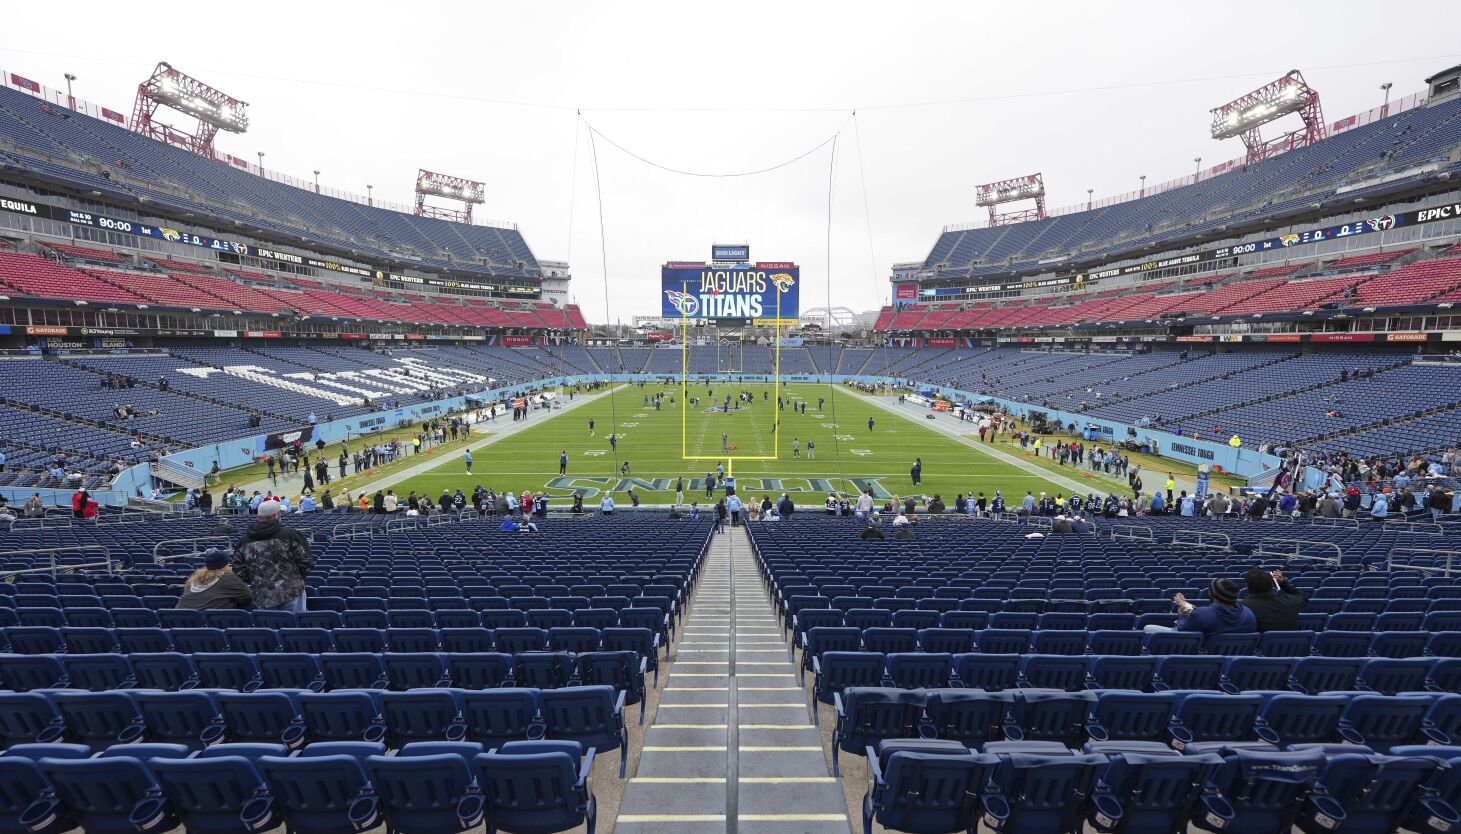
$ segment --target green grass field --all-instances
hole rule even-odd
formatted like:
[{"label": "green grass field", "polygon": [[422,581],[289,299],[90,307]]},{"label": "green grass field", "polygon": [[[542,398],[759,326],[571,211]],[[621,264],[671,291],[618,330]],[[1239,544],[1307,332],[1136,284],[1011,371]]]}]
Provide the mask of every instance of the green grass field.
[{"label": "green grass field", "polygon": [[[694,386],[687,393],[701,401],[687,408],[680,386],[634,385],[590,397],[588,402],[520,434],[505,437],[474,452],[473,474],[468,476],[460,452],[430,471],[393,486],[399,495],[413,490],[435,496],[444,489],[469,491],[478,484],[512,492],[544,490],[557,497],[581,493],[586,503],[596,502],[607,488],[620,503],[631,485],[645,503],[671,503],[677,478],[685,477],[685,499],[705,501],[704,478],[723,461],[744,497],[789,493],[801,506],[820,505],[829,489],[852,491],[871,486],[876,497],[940,494],[951,510],[957,493],[1002,490],[1013,503],[1027,490],[1056,492],[1068,491],[926,427],[921,420],[887,412],[834,385],[783,385],[784,410],[777,410],[777,396],[769,384]],[[923,458],[923,486],[914,490],[909,472],[916,456]],[[753,403],[734,409],[739,391],[751,392]],[[569,459],[566,477],[558,474],[559,454],[566,450]],[[644,403],[662,390],[666,395],[660,410]],[[711,410],[711,401],[722,407],[727,393],[732,395],[732,411]],[[733,450],[721,455],[722,435]],[[791,405],[806,401],[805,416]],[[610,447],[609,436],[618,433],[617,449]],[[630,463],[630,475],[619,475],[623,463]],[[596,433],[589,435],[589,419],[595,421]],[[800,457],[793,456],[793,443],[800,445]],[[809,456],[808,444],[815,444],[815,458]],[[687,461],[683,455],[708,458]]]}]

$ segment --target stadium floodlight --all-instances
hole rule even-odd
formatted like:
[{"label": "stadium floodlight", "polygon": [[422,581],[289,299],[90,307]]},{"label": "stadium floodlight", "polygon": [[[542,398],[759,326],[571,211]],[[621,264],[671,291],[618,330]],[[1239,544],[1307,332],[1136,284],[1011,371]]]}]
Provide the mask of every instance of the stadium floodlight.
[{"label": "stadium floodlight", "polygon": [[[976,186],[976,205],[988,208],[990,225],[994,226],[1033,220],[1041,220],[1047,217],[1045,203],[1045,190],[1042,173],[1028,175]],[[997,207],[1002,204],[1034,199],[1036,208],[1000,213]]]},{"label": "stadium floodlight", "polygon": [[[248,129],[247,103],[226,94],[176,69],[166,62],[160,62],[152,75],[139,85],[133,114],[132,127],[137,132],[190,150],[203,156],[214,157],[214,139],[219,130],[243,134]],[[161,106],[196,119],[198,124],[193,134],[189,134],[157,121],[156,114]]]},{"label": "stadium floodlight", "polygon": [[[416,196],[415,215],[471,224],[472,220],[472,205],[484,203],[485,188],[483,183],[419,169],[415,192]],[[428,195],[461,202],[465,208],[453,209],[427,205],[426,200]]]},{"label": "stadium floodlight", "polygon": [[[1287,75],[1211,111],[1213,117],[1210,132],[1213,139],[1241,137],[1247,149],[1247,163],[1251,164],[1295,148],[1311,145],[1324,138],[1325,128],[1319,93],[1308,86],[1299,70],[1291,70]],[[1303,127],[1286,133],[1273,140],[1263,140],[1260,130],[1262,126],[1291,114],[1298,114],[1303,121]]]}]

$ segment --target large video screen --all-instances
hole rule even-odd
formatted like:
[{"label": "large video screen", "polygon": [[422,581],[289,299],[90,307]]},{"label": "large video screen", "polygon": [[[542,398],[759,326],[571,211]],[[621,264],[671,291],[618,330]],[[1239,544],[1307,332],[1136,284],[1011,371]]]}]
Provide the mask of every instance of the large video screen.
[{"label": "large video screen", "polygon": [[662,317],[673,318],[749,320],[761,324],[794,324],[799,315],[799,266],[789,262],[764,262],[726,267],[689,264],[678,262],[662,266]]}]

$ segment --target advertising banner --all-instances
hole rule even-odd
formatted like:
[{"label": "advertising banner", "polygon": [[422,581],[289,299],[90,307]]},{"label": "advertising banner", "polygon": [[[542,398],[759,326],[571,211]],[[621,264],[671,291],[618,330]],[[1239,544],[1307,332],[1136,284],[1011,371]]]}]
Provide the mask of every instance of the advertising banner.
[{"label": "advertising banner", "polygon": [[728,261],[743,262],[749,260],[749,245],[731,245],[717,244],[712,247],[712,261]]},{"label": "advertising banner", "polygon": [[915,300],[917,297],[917,284],[904,283],[895,285],[895,289],[894,296],[896,300]]},{"label": "advertising banner", "polygon": [[666,266],[662,268],[662,316],[669,318],[729,319],[769,319],[796,320],[799,315],[799,267],[788,263],[761,263],[720,268],[705,267],[689,269]]}]

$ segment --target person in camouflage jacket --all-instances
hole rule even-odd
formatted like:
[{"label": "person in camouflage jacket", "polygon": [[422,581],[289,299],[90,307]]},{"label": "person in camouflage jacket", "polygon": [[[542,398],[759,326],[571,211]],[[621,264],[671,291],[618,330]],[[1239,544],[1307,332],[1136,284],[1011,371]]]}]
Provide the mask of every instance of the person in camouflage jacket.
[{"label": "person in camouflage jacket", "polygon": [[297,530],[282,526],[280,503],[270,500],[262,503],[259,507],[257,519],[248,529],[236,548],[233,559],[234,571],[251,589],[255,607],[261,609],[277,609],[303,613],[305,609],[305,580],[314,566],[309,540]]}]

